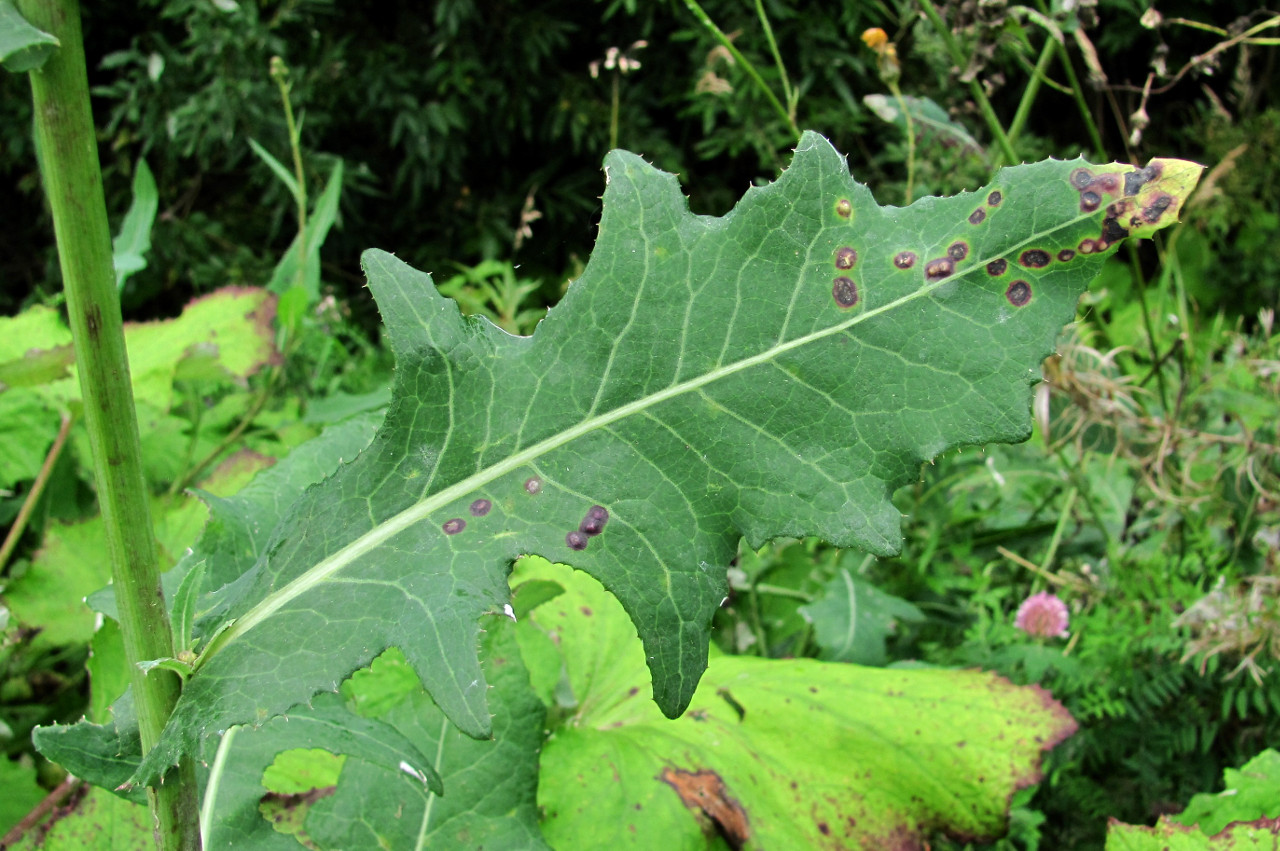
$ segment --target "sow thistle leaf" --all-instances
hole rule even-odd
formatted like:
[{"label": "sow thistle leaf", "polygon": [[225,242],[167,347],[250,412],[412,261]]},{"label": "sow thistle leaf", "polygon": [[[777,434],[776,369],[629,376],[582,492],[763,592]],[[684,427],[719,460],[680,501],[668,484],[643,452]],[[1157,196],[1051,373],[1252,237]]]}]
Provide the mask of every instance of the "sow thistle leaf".
[{"label": "sow thistle leaf", "polygon": [[708,624],[726,593],[725,570],[742,536],[754,547],[776,536],[818,535],[835,544],[890,554],[900,545],[899,517],[888,495],[916,475],[920,463],[955,445],[1022,440],[1030,433],[1029,390],[1078,296],[1117,240],[1173,222],[1199,167],[1159,160],[1146,168],[1050,162],[1001,171],[992,187],[947,199],[925,199],[906,209],[880,208],[826,141],[810,132],[778,182],[752,190],[723,218],[692,216],[674,178],[621,151],[610,154],[598,244],[587,269],[530,338],[511,337],[481,318],[468,318],[435,291],[428,276],[377,250],[362,259],[399,365],[391,409],[371,447],[297,502],[252,570],[226,588],[196,631],[205,637],[231,622],[209,645],[158,746],[147,756],[138,780],[153,781],[208,731],[263,721],[337,684],[391,645],[400,648],[444,714],[470,736],[487,736],[492,728],[477,650],[478,616],[507,606],[509,565],[522,554],[537,554],[590,572],[619,599],[641,634],[659,708],[673,718],[687,707],[707,662]]}]

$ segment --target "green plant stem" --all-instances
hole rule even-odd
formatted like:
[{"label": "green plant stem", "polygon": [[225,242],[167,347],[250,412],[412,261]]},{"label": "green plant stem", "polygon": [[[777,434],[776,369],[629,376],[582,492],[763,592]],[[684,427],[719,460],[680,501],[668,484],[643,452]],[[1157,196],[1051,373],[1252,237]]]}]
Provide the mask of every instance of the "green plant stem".
[{"label": "green plant stem", "polygon": [[610,128],[610,134],[609,149],[612,150],[616,149],[618,145],[618,137],[620,102],[620,89],[619,72],[613,72],[612,87],[611,113]]},{"label": "green plant stem", "polygon": [[1036,99],[1041,84],[1044,80],[1049,62],[1054,55],[1054,46],[1058,42],[1049,34],[1030,79],[1025,88],[1014,117],[1008,130],[1008,137],[1011,144],[1016,142],[1025,126],[1028,117]]},{"label": "green plant stem", "polygon": [[[998,158],[994,165],[998,168],[1002,164],[1013,165],[1019,163],[1019,159],[1011,142],[980,84],[976,79],[970,79],[969,84],[970,91],[982,115],[1000,150],[1003,162]],[[959,68],[965,67],[966,61],[962,51],[931,1],[921,0],[921,7],[942,40],[954,64]]]},{"label": "green plant stem", "polygon": [[794,119],[765,82],[754,65],[741,54],[728,37],[715,23],[695,0],[684,0],[686,6],[729,52],[734,59],[746,72],[765,95],[774,108],[787,125],[793,136],[798,140],[801,134]]},{"label": "green plant stem", "polygon": [[[1094,152],[1100,163],[1105,162],[1108,158],[1099,130],[1086,101],[1069,54],[1064,43],[1058,41],[1050,36],[1049,41],[1058,56],[1068,81],[1068,84],[1094,148]],[[1037,0],[1037,7],[1042,14],[1049,16],[1050,12],[1045,0]]]},{"label": "green plant stem", "polygon": [[[174,656],[172,636],[162,591],[129,372],[87,82],[78,0],[20,0],[20,11],[34,25],[58,38],[62,46],[41,70],[31,73],[36,138],[41,152],[41,171],[53,218],[96,481],[122,631],[144,752],[156,744],[182,688],[176,675],[163,671],[144,676],[136,662]],[[194,765],[189,758],[176,779],[147,790],[158,847],[164,851],[197,849],[200,843]]]},{"label": "green plant stem", "polygon": [[798,102],[798,93],[791,87],[786,69],[776,42],[774,34],[763,4],[763,0],[756,0],[756,10],[772,54],[778,69],[783,90],[783,98],[786,105],[787,115],[792,127],[796,127],[796,109]]},{"label": "green plant stem", "polygon": [[27,495],[0,548],[0,571],[6,565],[25,529],[52,472],[55,463],[65,445],[73,420],[69,413],[63,413],[58,433]]},{"label": "green plant stem", "polygon": [[[273,60],[273,76],[276,80],[281,95],[298,189],[296,198],[298,227],[300,236],[298,250],[299,257],[296,281],[298,286],[303,286],[307,256],[307,241],[306,232],[308,204],[304,170],[301,153],[300,136],[295,120],[290,99],[290,86],[286,79],[286,72],[277,73]],[[283,68],[282,61],[279,66]]]},{"label": "green plant stem", "polygon": [[905,192],[905,205],[910,205],[913,201],[916,160],[916,138],[914,122],[905,99],[902,94],[896,78],[890,78],[887,82],[903,114],[908,147],[907,164],[907,180]]}]

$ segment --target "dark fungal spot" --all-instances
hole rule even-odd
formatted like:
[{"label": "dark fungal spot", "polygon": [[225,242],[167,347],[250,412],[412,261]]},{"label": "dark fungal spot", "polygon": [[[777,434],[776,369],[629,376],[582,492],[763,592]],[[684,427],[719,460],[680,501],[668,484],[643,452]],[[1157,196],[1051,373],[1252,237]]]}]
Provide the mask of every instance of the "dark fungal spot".
[{"label": "dark fungal spot", "polygon": [[600,505],[596,505],[591,507],[584,518],[579,525],[579,531],[588,536],[594,536],[600,534],[608,521],[609,515],[607,509]]},{"label": "dark fungal spot", "polygon": [[839,217],[847,219],[851,217],[852,213],[852,207],[851,202],[847,199],[840,199],[836,205],[836,212]]},{"label": "dark fungal spot", "polygon": [[986,267],[987,272],[992,276],[999,276],[1004,274],[1007,268],[1007,261],[1001,257],[988,263]]},{"label": "dark fungal spot", "polygon": [[1117,175],[1113,173],[1107,173],[1094,178],[1090,185],[1090,188],[1113,195],[1119,190],[1120,182]]},{"label": "dark fungal spot", "polygon": [[476,517],[482,517],[488,514],[492,507],[491,500],[481,498],[472,502],[469,508],[471,514]]},{"label": "dark fungal spot", "polygon": [[466,524],[465,520],[458,518],[454,518],[445,522],[442,526],[442,530],[448,535],[458,534],[465,529]]},{"label": "dark fungal spot", "polygon": [[577,551],[582,551],[587,547],[588,541],[588,537],[580,531],[575,530],[570,532],[566,535],[566,543],[570,549]]},{"label": "dark fungal spot", "polygon": [[846,246],[838,248],[835,254],[835,265],[837,269],[846,270],[853,268],[857,260],[857,251],[851,247]]},{"label": "dark fungal spot", "polygon": [[994,207],[1000,205],[1003,199],[1002,191],[996,190],[989,193],[987,200],[987,205]]},{"label": "dark fungal spot", "polygon": [[947,250],[948,257],[954,261],[959,262],[966,258],[969,250],[968,244],[962,241],[958,241],[951,244]]},{"label": "dark fungal spot", "polygon": [[1101,202],[1101,196],[1096,192],[1090,190],[1081,193],[1081,201],[1080,206],[1083,212],[1093,212],[1097,210]]},{"label": "dark fungal spot", "polygon": [[981,208],[976,209],[969,215],[968,220],[970,224],[977,225],[981,224],[986,219],[986,211]]},{"label": "dark fungal spot", "polygon": [[955,263],[949,256],[932,260],[927,263],[925,267],[925,275],[927,280],[932,281],[940,280],[949,276],[954,273]]},{"label": "dark fungal spot", "polygon": [[1173,198],[1168,195],[1162,195],[1141,211],[1143,218],[1149,223],[1155,224],[1163,214],[1173,203]]},{"label": "dark fungal spot", "polygon": [[916,261],[917,256],[914,252],[908,251],[901,251],[893,259],[893,264],[899,269],[905,270],[912,268]]},{"label": "dark fungal spot", "polygon": [[1114,219],[1109,218],[1104,221],[1101,242],[1108,244],[1120,241],[1128,236],[1128,230],[1122,226]]},{"label": "dark fungal spot", "polygon": [[859,296],[856,284],[850,278],[841,276],[834,279],[832,289],[833,298],[839,307],[845,309],[854,307],[859,302]]},{"label": "dark fungal spot", "polygon": [[1059,251],[1057,255],[1057,259],[1062,262],[1067,262],[1074,258],[1076,252],[1072,249],[1066,248]]},{"label": "dark fungal spot", "polygon": [[1039,249],[1031,249],[1022,253],[1019,259],[1019,263],[1025,267],[1034,268],[1042,268],[1048,265],[1051,261],[1051,257],[1046,251]]},{"label": "dark fungal spot", "polygon": [[534,476],[526,480],[524,484],[524,489],[531,495],[539,494],[542,489],[543,483],[539,477]]},{"label": "dark fungal spot", "polygon": [[1093,176],[1091,172],[1083,168],[1079,168],[1072,171],[1069,177],[1070,184],[1078,190],[1082,190],[1088,187],[1093,180]]},{"label": "dark fungal spot", "polygon": [[1018,307],[1024,306],[1030,302],[1032,294],[1031,287],[1027,281],[1019,279],[1012,282],[1006,291],[1006,298],[1013,306]]},{"label": "dark fungal spot", "polygon": [[1135,171],[1126,173],[1124,177],[1124,196],[1129,197],[1137,194],[1141,187],[1158,178],[1162,172],[1160,166],[1154,163],[1149,163],[1146,167]]},{"label": "dark fungal spot", "polygon": [[1092,254],[1097,250],[1096,241],[1090,238],[1085,238],[1080,243],[1078,247],[1081,254]]}]

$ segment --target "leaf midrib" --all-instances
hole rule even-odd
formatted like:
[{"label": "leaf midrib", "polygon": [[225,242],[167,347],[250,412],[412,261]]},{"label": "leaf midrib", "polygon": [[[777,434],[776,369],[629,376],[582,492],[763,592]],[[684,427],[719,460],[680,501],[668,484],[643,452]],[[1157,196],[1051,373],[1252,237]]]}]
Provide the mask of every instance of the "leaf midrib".
[{"label": "leaf midrib", "polygon": [[1056,226],[1029,236],[1020,242],[993,255],[976,260],[968,270],[943,278],[879,307],[858,313],[842,322],[774,346],[755,355],[711,370],[700,376],[678,383],[598,415],[590,416],[574,426],[536,443],[425,498],[371,529],[262,600],[218,635],[197,661],[196,668],[202,667],[217,652],[267,619],[297,597],[316,587],[351,563],[450,503],[562,446],[595,430],[684,394],[774,359],[780,355],[843,332],[861,323],[915,301],[982,269],[992,260],[1014,255],[1025,246],[1096,216],[1096,212],[1076,216]]}]

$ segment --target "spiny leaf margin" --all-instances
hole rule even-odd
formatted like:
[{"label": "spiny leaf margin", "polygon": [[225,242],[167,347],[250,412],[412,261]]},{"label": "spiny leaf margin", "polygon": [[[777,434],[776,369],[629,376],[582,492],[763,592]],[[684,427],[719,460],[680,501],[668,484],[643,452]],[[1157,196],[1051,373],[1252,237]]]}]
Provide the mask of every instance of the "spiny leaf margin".
[{"label": "spiny leaf margin", "polygon": [[[1198,168],[1171,160],[1146,169],[1053,161],[1003,170],[982,192],[880,208],[825,139],[809,132],[778,182],[754,189],[724,218],[692,216],[675,180],[627,152],[610,153],[599,241],[586,272],[530,338],[514,338],[438,296],[427,277],[383,252],[369,251],[363,262],[399,364],[392,409],[369,450],[300,500],[255,568],[224,591],[218,616],[201,625],[205,634],[232,622],[207,651],[163,737],[140,771],[152,780],[211,728],[266,719],[336,684],[390,645],[400,647],[444,712],[469,735],[487,736],[491,728],[476,651],[480,614],[499,612],[509,599],[505,579],[514,558],[533,553],[585,569],[621,600],[644,640],[659,707],[673,718],[687,706],[706,663],[709,620],[726,593],[724,573],[741,535],[754,547],[775,536],[819,535],[835,544],[890,554],[900,545],[899,518],[888,495],[915,475],[919,464],[954,446],[1025,439],[1030,431],[1029,398],[1040,364],[1103,258],[1129,229],[1145,232],[1173,221]],[[580,552],[572,536],[592,504],[607,506],[609,528]],[[1096,203],[1086,203],[1082,176],[1111,179]]]}]

